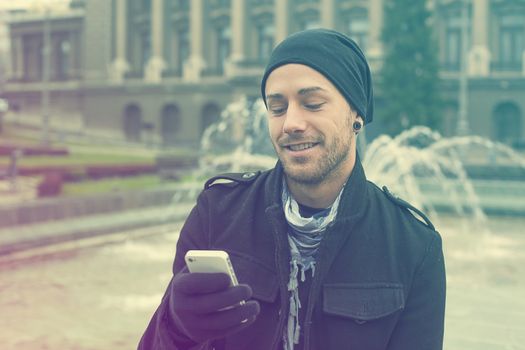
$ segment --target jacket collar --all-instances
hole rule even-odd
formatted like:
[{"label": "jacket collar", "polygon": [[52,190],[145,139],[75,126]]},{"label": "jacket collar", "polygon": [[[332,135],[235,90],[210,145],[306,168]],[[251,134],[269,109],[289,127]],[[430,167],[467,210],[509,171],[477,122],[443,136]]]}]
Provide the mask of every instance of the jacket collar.
[{"label": "jacket collar", "polygon": [[336,221],[356,220],[364,214],[368,205],[367,189],[368,189],[366,176],[360,160],[359,154],[356,154],[356,159],[354,167],[351,174],[348,179],[343,192],[338,211],[338,216]]}]

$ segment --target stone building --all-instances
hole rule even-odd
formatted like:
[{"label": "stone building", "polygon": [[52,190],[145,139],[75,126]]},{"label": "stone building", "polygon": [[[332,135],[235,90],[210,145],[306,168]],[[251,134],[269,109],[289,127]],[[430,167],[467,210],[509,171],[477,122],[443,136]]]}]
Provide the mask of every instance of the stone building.
[{"label": "stone building", "polygon": [[[312,27],[334,28],[351,36],[364,48],[376,75],[382,59],[381,26],[384,17],[382,0],[90,0],[75,0],[68,12],[28,13],[15,16],[10,20],[11,54],[11,76],[5,95],[21,114],[39,114],[41,89],[50,89],[52,120],[65,124],[69,122],[93,133],[134,141],[152,140],[160,145],[196,145],[205,127],[218,118],[219,113],[227,104],[243,95],[254,98],[259,96],[259,82],[266,60],[274,45],[293,32]],[[446,103],[441,133],[448,136],[456,133],[462,53],[462,22],[468,21],[468,62],[466,75],[468,110],[468,124],[472,133],[518,146],[525,144],[525,0],[468,0],[467,17],[462,16],[462,1],[446,0],[429,0],[439,38],[442,85]],[[43,30],[47,24],[49,29],[51,46],[49,82],[43,82]],[[372,137],[381,131],[380,122],[373,122],[368,129]],[[381,96],[378,90],[378,108],[381,104]]]}]

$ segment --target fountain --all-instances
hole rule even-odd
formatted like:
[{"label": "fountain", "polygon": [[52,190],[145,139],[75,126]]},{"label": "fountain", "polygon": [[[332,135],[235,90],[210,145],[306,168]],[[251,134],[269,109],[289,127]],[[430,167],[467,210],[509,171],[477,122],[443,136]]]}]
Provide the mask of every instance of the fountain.
[{"label": "fountain", "polygon": [[[486,214],[525,215],[525,161],[524,157],[505,145],[476,136],[444,138],[437,132],[422,126],[416,126],[394,137],[381,135],[367,145],[362,160],[368,178],[379,186],[387,186],[392,192],[413,204],[435,218],[442,212],[453,213],[458,216],[482,224],[486,221]],[[229,105],[222,113],[220,120],[205,131],[202,142],[201,174],[211,175],[223,172],[249,171],[267,169],[274,166],[276,157],[268,136],[265,106],[261,99],[250,101],[245,97]]]},{"label": "fountain", "polygon": [[276,157],[268,135],[265,106],[261,98],[251,102],[244,96],[237,101],[229,104],[221,114],[219,120],[208,127],[203,134],[201,141],[201,147],[202,155],[200,161],[199,172],[208,176],[223,172],[239,172],[247,170],[263,170],[273,167],[276,161]]}]

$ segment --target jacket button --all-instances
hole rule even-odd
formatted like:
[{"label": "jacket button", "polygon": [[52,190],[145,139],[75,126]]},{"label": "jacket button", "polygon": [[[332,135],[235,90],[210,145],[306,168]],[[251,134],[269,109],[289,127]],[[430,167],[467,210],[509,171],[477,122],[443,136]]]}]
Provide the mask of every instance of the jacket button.
[{"label": "jacket button", "polygon": [[247,179],[249,179],[255,176],[256,174],[253,172],[246,172],[248,173],[244,173],[242,176],[242,178]]}]

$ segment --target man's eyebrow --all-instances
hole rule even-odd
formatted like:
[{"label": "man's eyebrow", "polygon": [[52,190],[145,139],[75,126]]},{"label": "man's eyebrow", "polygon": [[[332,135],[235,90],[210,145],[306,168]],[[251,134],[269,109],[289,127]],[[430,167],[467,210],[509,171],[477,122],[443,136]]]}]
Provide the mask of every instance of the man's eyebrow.
[{"label": "man's eyebrow", "polygon": [[326,90],[322,88],[317,86],[312,86],[314,87],[309,87],[300,89],[298,92],[298,94],[303,96],[313,92],[321,91],[326,92]]},{"label": "man's eyebrow", "polygon": [[279,93],[275,93],[271,94],[268,94],[266,97],[267,100],[272,99],[284,99],[284,95]]},{"label": "man's eyebrow", "polygon": [[[298,90],[298,94],[302,96],[307,95],[311,93],[319,91],[326,92],[328,91],[326,90],[321,87],[317,86],[312,86],[314,87],[308,87]],[[275,99],[279,100],[285,98],[283,94],[277,93],[271,93],[273,94],[268,94],[266,97],[267,100],[271,99]]]}]

